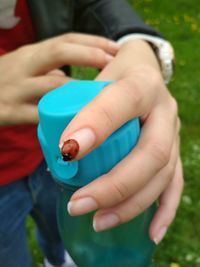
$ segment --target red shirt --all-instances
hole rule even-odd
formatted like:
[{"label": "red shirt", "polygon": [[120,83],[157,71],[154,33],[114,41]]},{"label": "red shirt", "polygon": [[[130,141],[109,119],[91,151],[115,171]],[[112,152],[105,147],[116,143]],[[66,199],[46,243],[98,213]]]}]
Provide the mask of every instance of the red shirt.
[{"label": "red shirt", "polygon": [[[31,173],[41,161],[43,157],[37,137],[37,125],[19,125],[17,126],[1,126],[0,129],[0,185],[6,184],[21,178]],[[29,43],[33,43],[35,39],[34,33],[31,21],[29,15],[27,6],[25,0],[18,0],[15,9],[15,15],[17,24],[13,28],[9,29],[2,29],[0,24],[0,55],[4,54],[17,48],[21,46]]]}]

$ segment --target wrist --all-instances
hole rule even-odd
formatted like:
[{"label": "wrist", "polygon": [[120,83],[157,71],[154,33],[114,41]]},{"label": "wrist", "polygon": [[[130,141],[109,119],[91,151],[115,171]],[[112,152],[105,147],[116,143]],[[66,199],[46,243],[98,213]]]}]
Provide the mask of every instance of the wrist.
[{"label": "wrist", "polygon": [[157,58],[154,51],[153,50],[151,44],[144,40],[137,39],[135,40],[130,40],[123,44],[122,45],[119,52],[123,53],[124,58],[127,60],[131,61],[132,64],[129,63],[129,65],[131,65],[134,67],[138,67],[146,65],[150,67],[154,68],[160,71],[160,66]]},{"label": "wrist", "polygon": [[103,80],[101,79],[113,80],[118,80],[126,76],[127,76],[127,74],[139,69],[146,69],[150,68],[155,70],[161,74],[161,70],[157,59],[151,47],[147,42],[143,40],[138,39],[136,40],[130,40],[123,44],[119,50],[119,51],[116,56],[103,70],[97,77],[97,79]]},{"label": "wrist", "polygon": [[129,34],[124,36],[118,40],[118,44],[122,45],[128,41],[133,40],[141,40],[145,41],[150,44],[152,48],[159,63],[162,75],[163,78],[165,83],[168,84],[170,81],[172,77],[174,69],[174,60],[175,56],[174,54],[174,50],[172,46],[168,41],[156,36],[152,36],[147,34],[135,33],[133,34]]}]

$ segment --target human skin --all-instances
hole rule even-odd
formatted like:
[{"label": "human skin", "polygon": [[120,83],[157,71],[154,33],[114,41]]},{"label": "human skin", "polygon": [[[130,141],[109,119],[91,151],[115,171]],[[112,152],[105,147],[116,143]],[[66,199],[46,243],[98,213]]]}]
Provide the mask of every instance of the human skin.
[{"label": "human skin", "polygon": [[123,45],[115,57],[97,76],[96,80],[112,80],[116,82],[108,86],[91,102],[80,111],[65,129],[60,140],[60,147],[63,148],[63,143],[70,139],[76,140],[79,145],[79,151],[74,159],[80,159],[103,142],[110,134],[130,119],[137,117],[141,118],[142,126],[141,135],[137,146],[119,163],[109,172],[74,193],[68,205],[68,210],[71,215],[75,216],[96,210],[93,222],[95,231],[101,231],[115,226],[130,220],[148,208],[159,197],[159,206],[150,226],[150,238],[157,244],[161,241],[175,216],[183,187],[183,177],[179,149],[179,132],[180,124],[177,112],[177,103],[165,86],[157,59],[149,44],[141,40],[133,40]]},{"label": "human skin", "polygon": [[87,35],[70,33],[58,37],[52,38],[48,40],[34,44],[24,46],[0,57],[0,125],[10,125],[28,123],[37,123],[38,119],[37,102],[45,93],[62,85],[71,79],[71,78],[64,75],[64,74],[59,68],[65,65],[88,66],[102,69],[107,63],[111,61],[118,49],[118,45],[114,42],[102,37]]}]

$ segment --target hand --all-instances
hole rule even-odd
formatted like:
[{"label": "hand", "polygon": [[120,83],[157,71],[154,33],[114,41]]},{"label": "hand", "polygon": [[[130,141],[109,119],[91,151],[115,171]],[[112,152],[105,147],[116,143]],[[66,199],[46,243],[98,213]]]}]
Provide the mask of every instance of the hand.
[{"label": "hand", "polygon": [[113,58],[118,49],[118,45],[114,42],[101,37],[79,34],[74,34],[70,33],[35,44],[25,46],[18,49],[13,52],[0,57],[0,96],[0,125],[31,123],[38,123],[37,103],[39,98],[49,91],[58,87],[67,82],[71,78],[64,75],[58,68],[67,65],[89,66],[93,67],[102,68]]},{"label": "hand", "polygon": [[79,144],[79,151],[75,159],[79,159],[101,144],[110,134],[126,122],[135,117],[140,117],[142,124],[141,136],[137,145],[129,154],[108,173],[98,178],[88,185],[75,192],[68,205],[70,215],[79,215],[95,210],[94,221],[94,227],[97,232],[128,221],[142,212],[160,197],[160,204],[150,227],[150,237],[156,243],[160,242],[173,219],[179,202],[183,186],[183,177],[179,152],[179,120],[177,114],[177,104],[165,86],[162,78],[157,60],[149,45],[143,41],[130,41],[121,48],[116,57],[104,69],[96,79],[103,80],[115,80],[116,82],[108,86],[91,102],[81,110],[64,131],[60,140],[61,146],[67,139],[75,139]]}]

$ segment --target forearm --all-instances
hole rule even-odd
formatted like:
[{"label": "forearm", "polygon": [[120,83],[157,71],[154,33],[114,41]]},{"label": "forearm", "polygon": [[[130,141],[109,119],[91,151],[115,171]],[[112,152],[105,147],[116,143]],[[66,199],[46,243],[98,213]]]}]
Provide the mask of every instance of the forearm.
[{"label": "forearm", "polygon": [[100,79],[116,80],[120,79],[126,76],[134,70],[144,68],[148,68],[154,69],[160,71],[160,67],[157,59],[154,52],[148,43],[142,40],[134,40],[126,43],[121,47],[117,55],[100,73],[97,77],[97,79],[102,80]]}]

